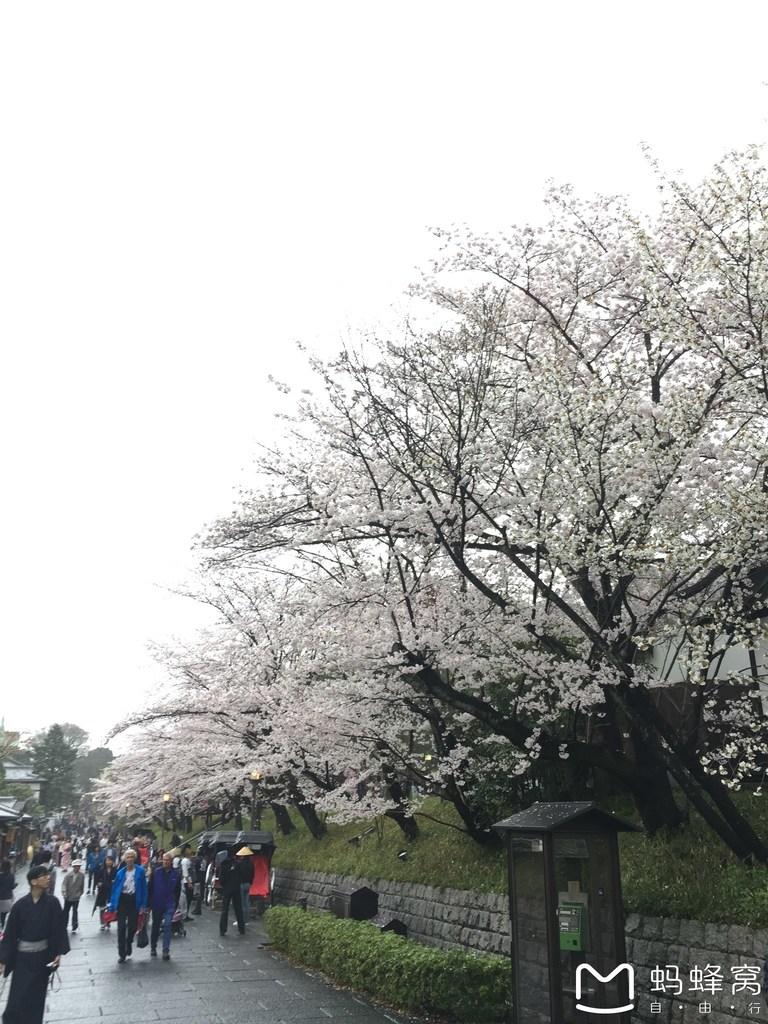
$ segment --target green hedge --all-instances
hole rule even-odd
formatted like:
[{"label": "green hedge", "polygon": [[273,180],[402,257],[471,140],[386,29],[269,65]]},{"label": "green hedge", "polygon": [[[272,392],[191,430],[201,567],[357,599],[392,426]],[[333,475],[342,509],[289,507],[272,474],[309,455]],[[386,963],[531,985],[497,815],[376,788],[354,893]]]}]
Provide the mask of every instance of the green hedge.
[{"label": "green hedge", "polygon": [[293,907],[274,907],[264,916],[267,933],[276,947],[303,964],[317,968],[340,983],[406,1010],[435,1012],[463,1021],[492,1021],[505,1019],[510,973],[509,960],[496,956],[480,956],[423,946],[390,933],[383,933],[369,923],[336,918],[328,914],[308,911]]}]

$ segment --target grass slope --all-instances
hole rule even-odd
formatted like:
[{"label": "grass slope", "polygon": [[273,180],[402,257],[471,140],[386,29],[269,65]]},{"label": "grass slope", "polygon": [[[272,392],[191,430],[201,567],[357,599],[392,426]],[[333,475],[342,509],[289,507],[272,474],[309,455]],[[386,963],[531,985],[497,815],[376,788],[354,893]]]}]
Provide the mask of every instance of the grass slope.
[{"label": "grass slope", "polygon": [[[328,835],[320,841],[313,839],[294,812],[297,832],[288,837],[278,835],[270,811],[264,814],[263,827],[275,832],[277,847],[274,866],[351,875],[372,879],[385,878],[442,887],[506,892],[506,861],[500,849],[485,850],[456,829],[459,822],[453,808],[436,799],[428,799],[422,810],[431,817],[418,816],[421,838],[408,844],[394,822],[381,818],[374,829],[356,844],[348,841],[372,826],[370,822],[328,826]],[[620,838],[623,892],[625,911],[764,927],[768,926],[768,874],[763,867],[748,869],[738,862],[698,817],[692,814],[688,829],[668,840],[624,833]],[[740,793],[738,803],[760,835],[768,837],[768,807],[764,798]],[[634,817],[629,807],[617,805],[613,809],[627,817]],[[396,854],[407,849],[407,859],[401,862]]]}]

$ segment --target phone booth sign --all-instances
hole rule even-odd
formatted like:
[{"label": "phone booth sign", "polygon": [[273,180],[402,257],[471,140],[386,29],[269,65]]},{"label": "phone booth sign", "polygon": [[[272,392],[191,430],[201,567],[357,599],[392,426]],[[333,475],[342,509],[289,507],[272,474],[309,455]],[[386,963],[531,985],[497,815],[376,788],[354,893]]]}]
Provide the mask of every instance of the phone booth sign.
[{"label": "phone booth sign", "polygon": [[506,840],[508,857],[512,969],[513,1024],[627,1024],[634,1005],[634,970],[626,961],[617,836],[620,831],[642,831],[633,824],[603,810],[591,802],[539,802],[494,826]]}]

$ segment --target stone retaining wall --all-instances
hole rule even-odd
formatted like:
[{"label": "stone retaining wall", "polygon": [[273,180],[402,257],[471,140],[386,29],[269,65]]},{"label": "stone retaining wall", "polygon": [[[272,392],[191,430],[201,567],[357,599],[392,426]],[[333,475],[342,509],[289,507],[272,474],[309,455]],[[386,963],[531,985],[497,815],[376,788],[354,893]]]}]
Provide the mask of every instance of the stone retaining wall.
[{"label": "stone retaining wall", "polygon": [[468,948],[483,952],[509,954],[509,923],[507,897],[501,894],[481,893],[385,880],[375,880],[278,868],[276,872],[275,895],[276,902],[293,904],[304,898],[309,908],[328,910],[328,898],[334,888],[356,889],[366,885],[379,893],[379,913],[398,918],[407,925],[409,937],[426,944],[446,948]]},{"label": "stone retaining wall", "polygon": [[[763,994],[750,993],[748,986],[738,992],[741,981],[730,969],[744,967],[761,968],[756,982],[762,983],[762,967],[768,953],[768,930],[753,931],[745,927],[630,914],[626,922],[627,957],[636,969],[636,1015],[645,1021],[661,1024],[708,1024],[768,1023],[768,1002]],[[409,936],[419,942],[448,949],[455,948],[509,955],[510,946],[507,896],[487,893],[277,868],[275,892],[276,902],[293,904],[304,898],[310,908],[326,910],[332,889],[355,889],[366,885],[379,893],[379,912],[399,918],[408,926]],[[703,978],[708,967],[720,968],[713,976],[715,991],[697,991],[694,986]],[[651,970],[661,968],[656,985],[662,980],[667,991],[652,993]],[[700,1013],[700,1004],[706,1002],[712,1009]],[[749,980],[749,972],[744,972],[745,981]]]},{"label": "stone retaining wall", "polygon": [[[759,1021],[768,1017],[768,1004],[763,993],[756,994],[747,987],[738,991],[742,983],[731,969],[745,967],[760,968],[756,982],[762,983],[762,972],[768,949],[768,930],[753,930],[740,926],[630,914],[625,924],[628,961],[636,966],[637,1014],[644,1020],[668,1024],[731,1024],[739,1020]],[[674,970],[669,981],[661,974],[656,975],[667,989],[667,993],[651,993],[651,971],[658,966],[666,974],[666,966],[679,968],[680,984],[675,981]],[[695,988],[709,966],[720,969],[713,976],[713,986],[721,990],[701,992]],[[651,1002],[661,1003],[661,1012],[652,1012]],[[699,1005],[706,1002],[712,1010],[700,1013]],[[683,992],[675,995],[681,983]]]}]

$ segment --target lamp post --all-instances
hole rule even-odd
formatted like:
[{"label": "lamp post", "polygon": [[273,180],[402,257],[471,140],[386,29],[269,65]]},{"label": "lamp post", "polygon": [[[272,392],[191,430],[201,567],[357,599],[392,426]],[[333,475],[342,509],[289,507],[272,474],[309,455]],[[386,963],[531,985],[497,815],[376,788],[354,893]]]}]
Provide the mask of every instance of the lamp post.
[{"label": "lamp post", "polygon": [[171,794],[168,792],[164,792],[162,796],[163,804],[163,824],[162,847],[165,853],[165,836],[167,829],[167,811],[168,805],[171,799]]},{"label": "lamp post", "polygon": [[250,772],[251,785],[252,789],[251,794],[251,828],[258,831],[261,827],[261,800],[257,801],[256,794],[257,783],[261,780],[262,776],[258,769]]}]

